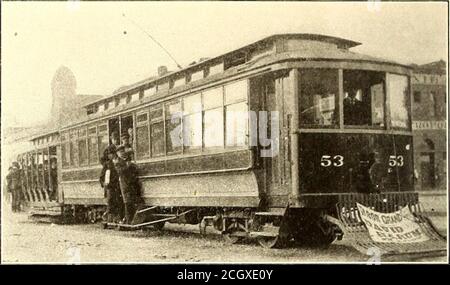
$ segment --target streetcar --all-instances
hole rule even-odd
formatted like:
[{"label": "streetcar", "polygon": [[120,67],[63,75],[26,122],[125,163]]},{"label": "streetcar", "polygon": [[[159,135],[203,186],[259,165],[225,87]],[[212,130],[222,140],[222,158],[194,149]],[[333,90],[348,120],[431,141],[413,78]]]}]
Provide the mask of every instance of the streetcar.
[{"label": "streetcar", "polygon": [[[363,252],[375,245],[392,252],[445,249],[444,238],[435,231],[432,224],[421,212],[413,178],[413,145],[411,123],[411,68],[407,65],[349,51],[361,43],[323,34],[276,34],[214,58],[204,59],[177,71],[163,73],[120,89],[115,93],[84,106],[88,117],[32,139],[36,150],[18,156],[25,174],[24,193],[36,213],[54,208],[63,220],[99,222],[105,210],[104,190],[100,187],[99,178],[102,167],[99,160],[112,132],[127,132],[132,135],[135,162],[139,169],[142,202],[131,225],[117,226],[130,230],[152,227],[162,228],[167,221],[199,225],[202,231],[209,225],[220,231],[228,242],[235,243],[247,238],[254,238],[265,247],[280,247],[289,242],[318,246],[327,245],[347,235],[353,239],[356,248]],[[410,208],[430,238],[428,243],[394,247],[372,242],[359,221],[348,218],[356,212],[356,202],[388,214],[405,206]],[[57,164],[57,179],[46,170],[52,158]]]}]

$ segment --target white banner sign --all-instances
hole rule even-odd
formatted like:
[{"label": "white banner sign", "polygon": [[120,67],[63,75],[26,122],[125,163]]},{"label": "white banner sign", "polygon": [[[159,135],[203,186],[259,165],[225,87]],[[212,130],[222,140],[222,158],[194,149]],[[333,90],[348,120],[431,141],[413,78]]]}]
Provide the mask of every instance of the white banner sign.
[{"label": "white banner sign", "polygon": [[370,236],[374,242],[387,243],[414,243],[427,241],[429,238],[422,230],[419,225],[415,222],[414,217],[408,207],[405,207],[400,210],[393,213],[383,213],[377,212],[358,203],[356,203],[361,217],[369,232]]}]

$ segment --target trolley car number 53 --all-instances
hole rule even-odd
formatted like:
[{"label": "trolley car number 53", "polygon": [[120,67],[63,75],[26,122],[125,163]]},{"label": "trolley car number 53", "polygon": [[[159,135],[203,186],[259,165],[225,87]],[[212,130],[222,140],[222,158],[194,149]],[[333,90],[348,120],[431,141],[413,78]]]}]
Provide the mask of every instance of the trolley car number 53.
[{"label": "trolley car number 53", "polygon": [[323,167],[330,167],[328,166],[340,167],[344,165],[344,157],[341,155],[329,156],[331,155],[322,155],[320,165]]},{"label": "trolley car number 53", "polygon": [[404,164],[404,159],[402,155],[397,156],[393,155],[390,155],[389,160],[389,166],[393,167],[395,166],[402,167]]}]

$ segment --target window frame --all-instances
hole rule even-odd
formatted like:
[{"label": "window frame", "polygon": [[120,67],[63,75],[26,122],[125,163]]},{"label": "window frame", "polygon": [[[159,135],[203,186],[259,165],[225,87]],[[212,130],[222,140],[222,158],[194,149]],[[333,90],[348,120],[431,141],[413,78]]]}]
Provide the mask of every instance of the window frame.
[{"label": "window frame", "polygon": [[[142,160],[147,159],[151,157],[151,144],[150,123],[150,110],[146,108],[145,110],[141,110],[136,112],[135,115],[136,120],[135,121],[135,128],[134,132],[136,137],[134,141],[136,150],[135,153],[136,160]],[[138,144],[139,144],[137,132],[138,128],[144,127],[145,125],[147,128],[147,132],[148,148],[146,153],[142,156],[139,155],[138,150]],[[138,122],[138,117],[145,114],[146,116],[146,120],[142,122]]]},{"label": "window frame", "polygon": [[[342,69],[342,74],[346,70],[359,71],[370,72],[374,72],[382,74],[383,80],[382,84],[384,93],[383,107],[384,109],[383,120],[384,124],[383,126],[369,125],[346,125],[344,121],[344,112],[342,118],[339,118],[343,125],[344,129],[351,129],[374,130],[388,130],[388,119],[389,121],[387,110],[388,106],[387,102],[388,98],[387,93],[387,72],[383,71],[372,70],[362,69]],[[370,116],[372,117],[374,113],[374,107],[371,101],[370,112],[371,110]],[[342,93],[342,110],[343,108],[343,101],[345,98],[345,93],[343,88]],[[344,78],[342,75],[342,81]]]},{"label": "window frame", "polygon": [[[327,67],[307,67],[303,68],[301,67],[297,68],[299,73],[303,69],[337,69],[339,72],[339,125],[336,127],[302,124],[299,122],[300,129],[324,129],[347,130],[369,131],[373,130],[388,131],[393,131],[412,132],[412,104],[413,100],[412,95],[412,86],[410,74],[388,71],[377,69],[371,69],[353,68],[350,66],[345,68],[337,67],[339,68]],[[363,125],[359,126],[353,125],[344,125],[343,118],[344,120],[343,107],[344,92],[343,83],[343,70],[350,70],[369,71],[382,73],[384,78],[384,83],[383,85],[385,98],[384,99],[384,127]],[[392,119],[390,109],[390,91],[388,90],[389,78],[390,74],[403,76],[407,78],[408,86],[407,107],[409,124],[408,128],[393,127],[391,123]],[[300,75],[298,78],[294,79],[300,84]],[[299,88],[298,93],[299,98],[301,93]],[[371,110],[373,113],[373,106],[371,106]]]},{"label": "window frame", "polygon": [[[89,154],[87,136],[87,128],[88,127],[84,126],[77,129],[78,133],[78,136],[76,140],[77,142],[77,148],[78,162],[78,166],[85,166],[89,165]],[[85,149],[86,161],[82,161],[80,147],[80,143],[82,143],[83,141],[85,145]]]},{"label": "window frame", "polygon": [[[203,111],[203,97],[202,92],[195,92],[197,93],[186,94],[188,95],[182,97],[181,103],[182,117],[182,144],[183,154],[186,153],[201,153],[203,148],[203,134],[204,130]],[[200,116],[201,124],[201,129],[200,133],[201,139],[201,144],[198,146],[192,147],[194,146],[189,146],[189,148],[186,148],[185,143],[185,118],[195,116],[195,115],[199,115]],[[186,98],[191,97],[195,97],[193,96],[197,96],[199,97],[200,107],[198,110],[192,110],[188,112],[185,109],[185,102]]]},{"label": "window frame", "polygon": [[338,112],[338,119],[337,123],[329,125],[309,124],[303,123],[300,114],[300,105],[298,109],[299,115],[298,113],[299,126],[300,128],[309,129],[340,129],[342,120],[340,107],[342,103],[343,95],[343,91],[341,87],[342,85],[341,83],[343,79],[342,76],[342,68],[328,67],[319,68],[313,67],[308,67],[306,68],[297,68],[298,72],[298,84],[297,84],[299,100],[299,105],[301,104],[301,100],[302,94],[301,89],[302,77],[301,73],[305,70],[329,70],[336,71],[336,75],[338,85],[336,86],[337,94],[336,93],[337,103],[335,99],[335,108],[334,112]]},{"label": "window frame", "polygon": [[[201,91],[202,111],[202,153],[208,153],[215,152],[218,150],[224,150],[225,148],[225,97],[224,84],[219,86],[215,86],[211,88],[206,89]],[[220,109],[222,116],[222,146],[217,146],[207,147],[205,144],[205,130],[206,132],[205,123],[205,113],[209,111],[218,110],[216,109]],[[215,89],[220,89],[221,93],[222,101],[221,99],[221,104],[213,107],[205,107],[205,99],[204,101],[205,96],[208,91],[214,90]]]},{"label": "window frame", "polygon": [[[165,155],[168,156],[183,154],[183,109],[182,98],[177,98],[175,99],[169,100],[163,103],[163,113],[164,125],[165,145]],[[173,151],[168,152],[168,148],[167,127],[167,121],[172,120],[171,118],[167,120],[168,113],[167,106],[172,105],[176,105],[174,104],[179,104],[181,113],[180,116],[180,121],[181,131],[180,129],[181,137],[181,144],[180,149]]]},{"label": "window frame", "polygon": [[[109,134],[108,121],[101,121],[96,124],[97,126],[97,134],[96,139],[97,137],[97,144],[98,152],[99,160],[98,158],[99,163],[105,149],[101,149],[100,137],[105,136],[107,141],[106,143],[106,147],[110,146],[109,145]],[[102,130],[101,131],[101,127],[106,127]]]},{"label": "window frame", "polygon": [[[61,139],[60,143],[61,149],[61,165],[62,169],[65,169],[70,168],[70,155],[69,142],[70,140],[69,131],[66,131],[62,132],[60,137]],[[65,159],[62,158],[64,157]]]},{"label": "window frame", "polygon": [[[98,150],[99,149],[98,142],[98,134],[97,125],[92,125],[87,127],[87,138],[88,158],[88,164],[91,165],[98,165],[100,160],[100,154]],[[91,152],[91,145],[89,142],[90,138],[92,140],[94,140],[97,151],[97,156],[95,161],[92,161]],[[92,133],[91,135],[90,131],[93,129],[95,129],[95,133]]]},{"label": "window frame", "polygon": [[[73,129],[69,130],[69,141],[70,161],[70,167],[77,167],[79,166],[78,153],[78,133],[77,129]],[[76,152],[73,151],[77,150],[76,151]]]},{"label": "window frame", "polygon": [[[224,127],[224,148],[228,150],[241,149],[249,147],[249,137],[250,127],[249,123],[250,115],[250,109],[249,111],[250,106],[249,102],[250,100],[249,95],[250,97],[250,83],[248,78],[243,78],[245,79],[241,79],[234,81],[228,82],[228,84],[223,84],[223,112],[224,116],[223,118],[224,124],[223,129]],[[247,117],[246,123],[245,140],[244,145],[236,145],[228,146],[227,143],[227,107],[234,105],[242,104],[240,103],[245,103],[247,108],[246,107]],[[244,98],[228,103],[226,101],[226,86],[234,84],[241,81],[246,81],[246,93]]]},{"label": "window frame", "polygon": [[[411,76],[404,74],[393,72],[385,72],[386,76],[386,103],[387,119],[386,123],[387,125],[387,130],[402,131],[408,132],[412,132],[412,102],[413,98],[411,98],[412,94]],[[390,75],[402,76],[406,78],[407,86],[407,90],[406,95],[407,105],[406,107],[408,120],[406,128],[400,127],[392,127],[391,101],[391,96],[389,88],[390,79]]]},{"label": "window frame", "polygon": [[[149,123],[150,151],[150,158],[155,158],[162,157],[166,156],[166,140],[165,113],[165,107],[164,102],[151,106],[148,111],[149,115],[148,119]],[[153,145],[154,141],[152,136],[153,124],[158,124],[162,122],[163,124],[163,129],[162,136],[163,136],[162,140],[163,150],[161,153],[155,154],[153,152]],[[159,117],[153,118],[151,115],[152,111],[158,111],[159,108],[161,110],[161,114]]]}]

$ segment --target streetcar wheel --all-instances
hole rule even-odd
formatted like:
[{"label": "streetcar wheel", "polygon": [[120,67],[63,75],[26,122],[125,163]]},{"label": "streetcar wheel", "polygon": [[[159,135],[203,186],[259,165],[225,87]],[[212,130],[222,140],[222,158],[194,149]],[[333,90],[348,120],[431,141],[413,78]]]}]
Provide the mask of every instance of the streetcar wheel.
[{"label": "streetcar wheel", "polygon": [[259,243],[262,247],[270,249],[276,248],[280,248],[284,247],[286,240],[283,238],[278,235],[279,236],[273,237],[261,237],[263,236],[257,237],[258,244]]},{"label": "streetcar wheel", "polygon": [[236,222],[231,224],[227,227],[227,229],[223,234],[224,240],[229,244],[234,244],[239,242],[243,240],[245,236],[244,235],[246,232],[245,227],[241,224]]}]

